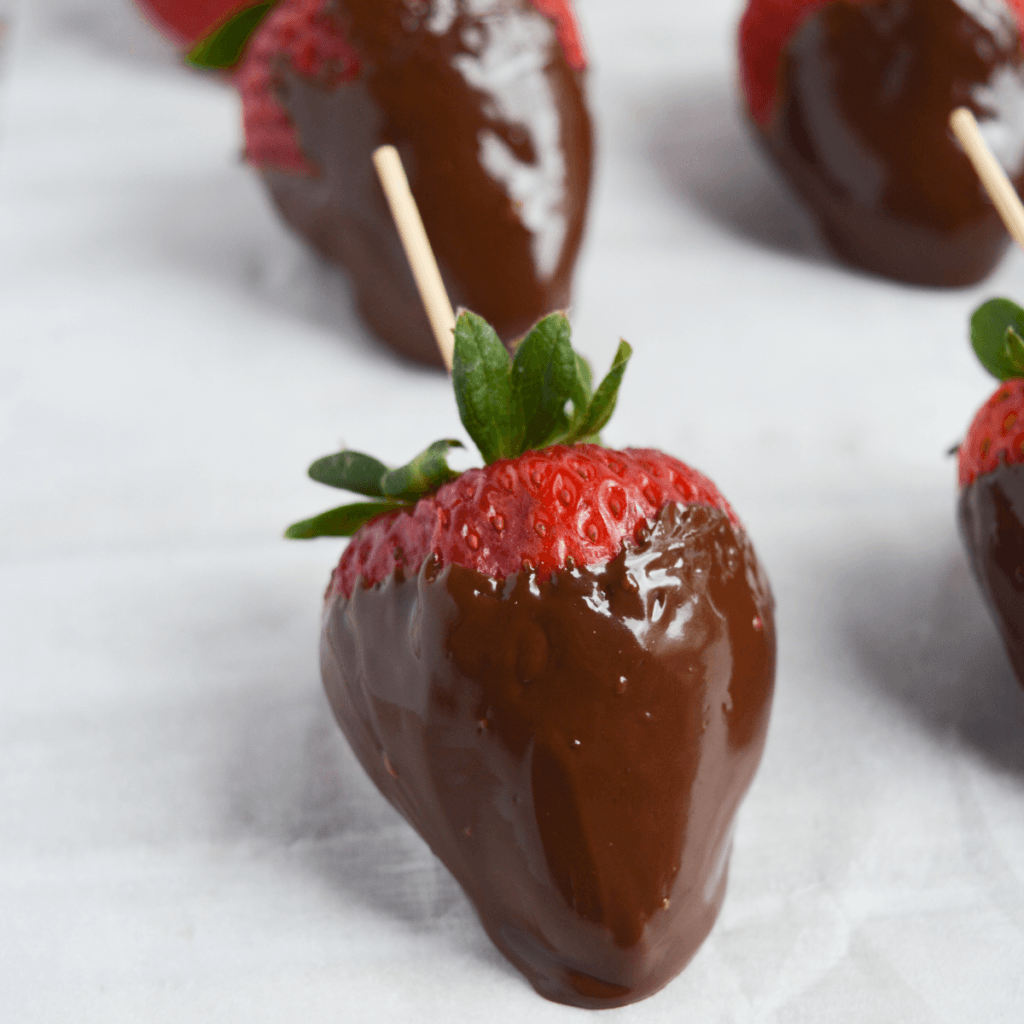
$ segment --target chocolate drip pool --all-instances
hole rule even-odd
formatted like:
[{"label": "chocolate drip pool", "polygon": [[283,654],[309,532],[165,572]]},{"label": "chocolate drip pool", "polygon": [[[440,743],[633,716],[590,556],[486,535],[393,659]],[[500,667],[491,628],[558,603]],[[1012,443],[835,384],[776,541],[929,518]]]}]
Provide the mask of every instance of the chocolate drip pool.
[{"label": "chocolate drip pool", "polygon": [[991,610],[994,614],[1017,679],[1024,687],[1024,466],[1000,464],[995,470],[978,478],[961,491],[959,502],[959,524],[972,568]]},{"label": "chocolate drip pool", "polygon": [[328,598],[320,647],[323,678],[333,711],[365,770],[462,884],[494,943],[546,998],[583,1007],[611,1007],[636,1001],[660,989],[686,965],[712,927],[724,896],[734,814],[757,768],[765,738],[774,680],[775,641],[772,594],[749,543],[722,512],[706,506],[666,506],[647,539],[603,565],[567,570],[543,582],[525,571],[498,582],[465,567],[424,565],[418,575]]},{"label": "chocolate drip pool", "polygon": [[495,0],[481,14],[481,5],[455,0],[450,23],[445,23],[444,4],[424,4],[419,15],[400,0],[342,0],[339,19],[361,62],[357,80],[328,89],[286,68],[277,77],[277,94],[298,132],[302,151],[318,172],[311,176],[264,168],[261,173],[284,219],[328,258],[346,267],[362,317],[375,333],[407,357],[441,365],[437,349],[370,158],[375,147],[388,142],[398,147],[453,306],[469,307],[489,321],[507,345],[522,336],[541,316],[569,304],[572,273],[581,242],[591,179],[592,130],[584,98],[583,75],[569,68],[552,24],[527,0]]},{"label": "chocolate drip pool", "polygon": [[795,34],[783,54],[778,102],[771,119],[758,133],[796,190],[812,210],[827,241],[842,258],[861,268],[908,282],[940,286],[973,284],[989,274],[1008,244],[1007,233],[947,125],[950,111],[963,104],[973,110],[1019,191],[1024,185],[1024,60],[1015,21],[1004,5],[990,4],[983,22],[965,10],[979,5],[945,0],[869,0],[855,4],[839,0],[814,13]]}]

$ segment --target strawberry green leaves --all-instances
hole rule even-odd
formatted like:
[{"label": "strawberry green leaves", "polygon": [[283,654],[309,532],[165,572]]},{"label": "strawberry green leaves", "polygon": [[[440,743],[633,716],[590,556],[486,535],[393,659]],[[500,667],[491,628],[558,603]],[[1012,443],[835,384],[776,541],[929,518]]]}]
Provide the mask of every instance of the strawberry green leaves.
[{"label": "strawberry green leaves", "polygon": [[564,313],[554,313],[540,321],[520,344],[511,362],[498,336],[479,316],[463,311],[456,324],[453,381],[462,422],[487,463],[555,444],[571,444],[594,437],[611,418],[626,365],[633,350],[622,341],[611,370],[596,391],[592,392],[590,367],[571,345],[571,328]]},{"label": "strawberry green leaves", "polygon": [[449,450],[454,447],[464,447],[458,440],[446,439],[435,442],[403,467],[386,472],[380,481],[380,487],[384,496],[390,499],[407,502],[414,502],[424,495],[435,491],[443,484],[458,476],[447,464],[446,457]]},{"label": "strawberry green leaves", "polygon": [[[541,320],[522,341],[512,360],[496,332],[484,319],[470,312],[461,312],[456,324],[452,378],[461,421],[487,463],[519,456],[525,452],[557,444],[598,441],[598,435],[611,417],[632,348],[622,341],[609,372],[594,391],[590,366],[571,346],[571,328],[565,314],[557,311]],[[320,483],[378,500],[344,505],[290,526],[285,535],[295,540],[322,536],[350,536],[373,517],[409,507],[458,476],[446,463],[451,448],[463,446],[455,439],[436,441],[404,466],[392,470],[368,454],[346,450],[316,460],[309,468],[309,476]]]},{"label": "strawberry green leaves", "polygon": [[358,452],[347,450],[317,460],[309,467],[308,474],[312,479],[330,486],[371,497],[379,497],[402,501],[415,501],[424,494],[432,492],[457,475],[447,464],[446,455],[451,448],[463,446],[459,440],[445,439],[432,444],[405,466],[392,470],[375,458]]},{"label": "strawberry green leaves", "polygon": [[389,471],[387,466],[376,459],[355,451],[346,450],[317,460],[309,467],[308,474],[313,480],[337,488],[372,497],[382,497],[381,479]]},{"label": "strawberry green leaves", "polygon": [[350,537],[363,525],[370,520],[384,513],[404,508],[408,506],[395,502],[369,502],[365,503],[355,503],[333,509],[312,518],[290,525],[284,534],[287,539],[311,539],[322,536],[343,537]]},{"label": "strawberry green leaves", "polygon": [[586,408],[589,401],[589,384],[581,380],[577,357],[570,343],[570,324],[563,313],[554,313],[540,321],[518,347],[511,369],[514,399],[522,420],[517,455],[526,450],[544,447],[549,438],[566,434],[570,425],[565,410],[567,401],[572,401],[575,412]]},{"label": "strawberry green leaves", "polygon": [[621,340],[610,370],[599,386],[590,402],[583,420],[577,428],[578,439],[598,435],[611,418],[617,401],[618,393],[628,362],[632,354],[632,348],[627,342]]},{"label": "strawberry green leaves", "polygon": [[988,372],[1002,381],[1012,378],[1024,377],[1024,309],[1009,300],[1000,298],[988,301],[976,310],[971,319],[971,339],[974,350],[979,360]]},{"label": "strawberry green leaves", "polygon": [[228,69],[234,67],[241,59],[250,38],[264,18],[275,5],[276,0],[270,0],[247,8],[230,16],[194,47],[186,57],[187,62],[196,67],[211,69]]},{"label": "strawberry green leaves", "polygon": [[487,463],[512,456],[518,440],[516,434],[521,432],[521,416],[517,416],[512,390],[511,368],[507,351],[493,328],[479,316],[470,312],[462,312],[456,323],[452,376],[459,413],[464,426]]},{"label": "strawberry green leaves", "polygon": [[284,535],[290,539],[310,539],[320,536],[350,536],[367,521],[383,513],[411,507],[423,495],[436,491],[441,485],[458,476],[447,464],[446,457],[450,448],[463,446],[458,440],[446,439],[432,444],[405,466],[392,470],[372,457],[358,452],[347,450],[316,460],[309,468],[309,476],[318,482],[366,496],[385,499],[378,502],[363,502],[342,506],[290,526]]}]

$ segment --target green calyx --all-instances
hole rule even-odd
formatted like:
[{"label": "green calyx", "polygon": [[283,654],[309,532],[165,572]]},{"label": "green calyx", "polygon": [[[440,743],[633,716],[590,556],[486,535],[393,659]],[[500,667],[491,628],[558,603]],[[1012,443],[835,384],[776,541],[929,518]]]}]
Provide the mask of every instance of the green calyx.
[{"label": "green calyx", "polygon": [[1000,298],[987,301],[975,311],[971,319],[971,340],[975,353],[985,369],[1000,381],[1024,377],[1024,309],[1007,299]]},{"label": "green calyx", "polygon": [[541,320],[520,344],[512,360],[492,327],[476,314],[464,311],[457,320],[452,375],[461,421],[487,463],[553,445],[594,440],[611,417],[631,347],[622,340],[610,371],[595,393],[588,363],[570,346],[571,329],[565,313],[555,312]]},{"label": "green calyx", "polygon": [[435,442],[404,466],[392,470],[371,456],[348,450],[319,459],[310,466],[308,472],[311,478],[327,485],[380,500],[346,505],[294,524],[287,529],[285,536],[291,539],[309,539],[321,536],[350,536],[367,521],[383,513],[412,506],[422,496],[437,490],[442,484],[458,476],[447,464],[446,455],[451,447],[463,447],[460,441],[447,439]]},{"label": "green calyx", "polygon": [[[611,418],[632,348],[622,340],[608,373],[594,391],[589,364],[572,348],[570,323],[563,312],[552,313],[537,324],[518,347],[512,359],[492,327],[475,313],[461,312],[456,324],[452,379],[461,421],[487,464],[556,444],[600,443],[599,433]],[[409,507],[459,475],[447,465],[448,452],[462,443],[448,439],[435,442],[404,466],[392,470],[371,456],[347,450],[317,460],[308,468],[311,479],[376,500],[342,506],[288,527],[285,536],[296,540],[322,536],[351,536],[362,524],[383,513]]]},{"label": "green calyx", "polygon": [[239,63],[251,36],[269,12],[276,4],[277,0],[271,0],[244,9],[231,15],[217,26],[208,36],[196,44],[186,56],[186,61],[195,67],[218,70],[230,69]]}]

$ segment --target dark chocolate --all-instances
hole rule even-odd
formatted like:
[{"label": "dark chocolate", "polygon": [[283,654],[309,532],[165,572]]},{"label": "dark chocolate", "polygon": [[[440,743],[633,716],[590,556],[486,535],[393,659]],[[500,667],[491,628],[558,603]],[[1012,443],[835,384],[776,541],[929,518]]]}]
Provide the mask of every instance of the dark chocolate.
[{"label": "dark chocolate", "polygon": [[566,570],[541,583],[528,571],[495,581],[463,566],[426,563],[416,576],[403,580],[400,571],[383,584],[331,596],[325,605],[321,650],[323,680],[334,712],[366,772],[460,882],[497,947],[548,999],[594,1009],[628,1004],[659,990],[687,964],[712,927],[723,899],[735,812],[754,775],[763,749],[773,689],[776,644],[771,591],[747,538],[717,508],[667,505],[646,539],[602,565]]},{"label": "dark chocolate", "polygon": [[972,109],[1019,191],[1024,185],[1024,63],[1016,22],[1004,5],[987,4],[983,16],[981,3],[958,3],[953,0],[870,0],[854,3],[838,0],[813,13],[792,38],[783,52],[778,102],[769,123],[757,133],[816,218],[825,238],[839,256],[855,266],[907,282],[937,286],[964,286],[987,277],[1005,250],[1009,238],[966,157],[948,129],[948,114],[962,104]]},{"label": "dark chocolate", "polygon": [[959,501],[959,525],[972,569],[997,623],[1017,679],[1024,687],[1024,465],[1008,465],[1001,463],[996,469],[979,477],[962,489]]},{"label": "dark chocolate", "polygon": [[288,68],[277,76],[277,95],[297,129],[303,155],[317,170],[313,176],[265,168],[260,172],[285,220],[328,258],[347,269],[361,316],[377,335],[409,358],[440,365],[440,357],[370,158],[375,147],[390,142],[399,150],[453,306],[470,308],[489,321],[508,345],[523,336],[540,317],[569,304],[572,273],[580,247],[591,181],[592,129],[584,98],[583,75],[568,66],[553,25],[527,0],[496,0],[488,6],[453,0],[449,19],[443,3],[412,5],[396,0],[339,0],[338,17],[361,62],[357,80],[328,89]]}]

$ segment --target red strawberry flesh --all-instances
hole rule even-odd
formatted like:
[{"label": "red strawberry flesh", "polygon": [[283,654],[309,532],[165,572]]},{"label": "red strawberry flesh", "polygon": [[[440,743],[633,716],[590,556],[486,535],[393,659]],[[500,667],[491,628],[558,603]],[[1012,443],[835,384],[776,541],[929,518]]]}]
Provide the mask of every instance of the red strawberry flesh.
[{"label": "red strawberry flesh", "polygon": [[136,0],[136,2],[157,26],[177,44],[189,47],[208,36],[218,25],[228,18],[254,5],[252,0]]},{"label": "red strawberry flesh", "polygon": [[653,517],[669,503],[706,505],[724,511],[734,526],[739,524],[734,512],[711,481],[675,458],[651,449],[610,450],[596,445],[554,446],[468,471],[430,497],[422,499],[412,512],[395,512],[372,521],[356,532],[335,571],[329,592],[350,596],[361,577],[367,585],[382,583],[399,565],[406,577],[415,575],[431,553],[438,567],[450,564],[465,566],[492,578],[504,578],[528,567],[542,580],[570,564],[586,567],[614,559],[627,541],[635,542]]},{"label": "red strawberry flesh", "polygon": [[578,71],[583,70],[587,64],[587,57],[578,21],[577,21],[572,0],[531,0],[538,12],[547,17],[555,23],[558,38],[569,66]]},{"label": "red strawberry flesh", "polygon": [[959,486],[964,489],[979,477],[995,470],[1001,464],[1013,465],[1024,464],[1024,380],[1012,379],[1002,384],[979,410],[959,450]]},{"label": "red strawberry flesh", "polygon": [[959,450],[959,484],[958,521],[970,565],[991,610],[1019,684],[1024,688],[1024,380],[1014,377],[1002,383],[977,413]]}]

